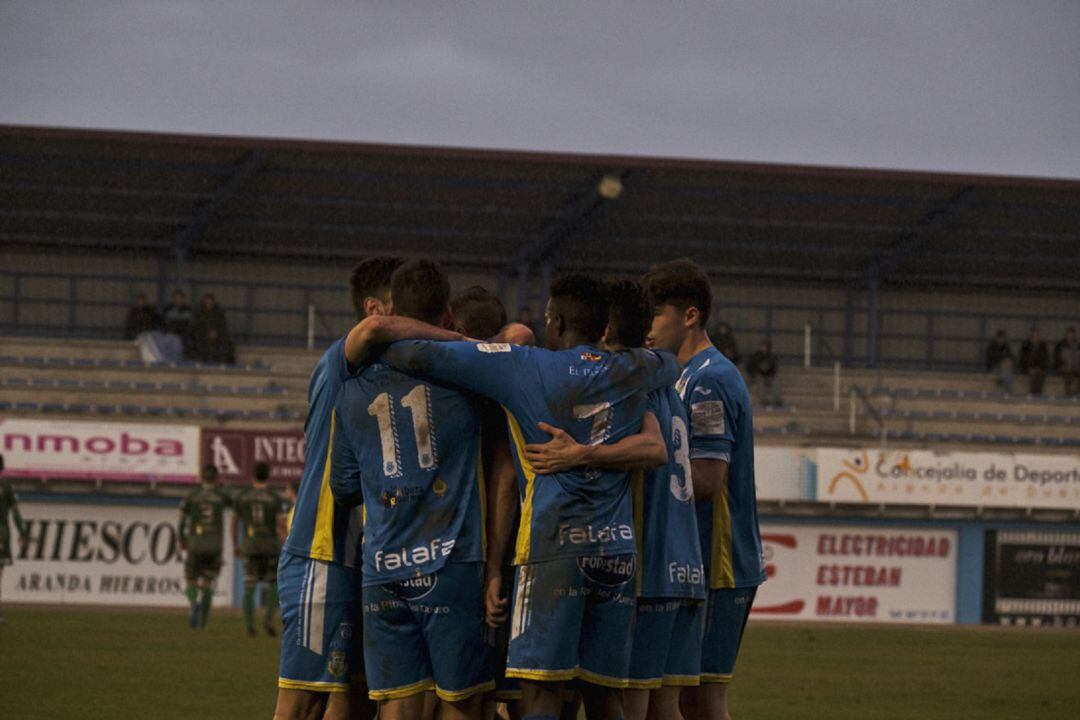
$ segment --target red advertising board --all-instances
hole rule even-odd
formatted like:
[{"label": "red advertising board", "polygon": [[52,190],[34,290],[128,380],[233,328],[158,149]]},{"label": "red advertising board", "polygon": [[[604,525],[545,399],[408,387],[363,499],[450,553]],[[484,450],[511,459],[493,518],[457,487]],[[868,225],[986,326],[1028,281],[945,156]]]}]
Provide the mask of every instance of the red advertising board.
[{"label": "red advertising board", "polygon": [[264,462],[270,466],[270,482],[279,484],[299,482],[304,466],[305,436],[302,431],[285,431],[220,428],[203,428],[202,433],[202,461],[206,464],[214,464],[218,469],[222,481],[228,483],[248,483],[253,476],[255,463]]}]

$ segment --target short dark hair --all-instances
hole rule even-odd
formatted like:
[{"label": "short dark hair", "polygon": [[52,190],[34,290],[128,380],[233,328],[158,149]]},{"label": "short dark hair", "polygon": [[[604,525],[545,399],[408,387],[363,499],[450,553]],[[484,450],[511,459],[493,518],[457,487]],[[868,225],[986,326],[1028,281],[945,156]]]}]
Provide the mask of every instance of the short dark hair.
[{"label": "short dark hair", "polygon": [[475,284],[449,302],[457,323],[464,334],[477,339],[488,339],[496,335],[507,323],[507,315],[504,305],[496,294],[481,286]]},{"label": "short dark hair", "polygon": [[603,336],[608,320],[608,289],[606,283],[597,277],[580,273],[572,273],[558,278],[551,284],[550,291],[551,301],[568,328],[577,332],[590,342],[598,342]]},{"label": "short dark hair", "polygon": [[622,279],[609,283],[609,303],[608,336],[614,342],[626,347],[642,347],[650,330],[653,313],[653,307],[645,287],[639,282],[629,279]]},{"label": "short dark hair", "polygon": [[362,261],[354,268],[350,277],[350,287],[352,300],[357,319],[361,320],[365,318],[364,303],[367,297],[386,298],[389,292],[391,276],[395,270],[403,264],[403,260],[397,257],[387,256],[376,256]]},{"label": "short dark hair", "polygon": [[218,469],[214,464],[206,464],[202,470],[202,480],[205,482],[217,482],[219,474]]},{"label": "short dark hair", "polygon": [[268,463],[264,462],[257,462],[254,467],[254,475],[257,481],[266,481],[270,475],[270,467]]},{"label": "short dark hair", "polygon": [[450,284],[446,275],[437,264],[429,260],[420,259],[403,263],[391,276],[391,296],[395,314],[411,318],[436,325],[449,304]]},{"label": "short dark hair", "polygon": [[700,267],[688,258],[682,258],[652,266],[642,279],[656,308],[667,303],[682,311],[694,306],[698,309],[701,320],[701,327],[705,327],[711,311],[712,301],[711,286],[707,277]]}]

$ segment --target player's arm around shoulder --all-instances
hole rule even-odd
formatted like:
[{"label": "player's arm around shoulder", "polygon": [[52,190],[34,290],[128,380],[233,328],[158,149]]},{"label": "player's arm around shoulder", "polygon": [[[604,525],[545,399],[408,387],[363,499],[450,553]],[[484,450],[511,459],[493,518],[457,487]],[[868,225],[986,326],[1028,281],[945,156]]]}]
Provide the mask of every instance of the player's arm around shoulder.
[{"label": "player's arm around shoulder", "polygon": [[444,341],[458,341],[466,339],[459,333],[430,325],[421,321],[406,317],[398,316],[373,315],[358,323],[347,335],[344,349],[346,359],[350,368],[357,369],[374,361],[376,349],[399,340],[412,339]]},{"label": "player's arm around shoulder", "polygon": [[643,418],[641,431],[611,444],[590,445],[579,443],[563,430],[543,422],[538,424],[539,429],[551,435],[552,439],[546,443],[526,444],[525,449],[526,458],[538,474],[552,474],[583,466],[618,470],[651,469],[665,464],[668,460],[668,453],[658,420],[652,412],[646,412]]}]

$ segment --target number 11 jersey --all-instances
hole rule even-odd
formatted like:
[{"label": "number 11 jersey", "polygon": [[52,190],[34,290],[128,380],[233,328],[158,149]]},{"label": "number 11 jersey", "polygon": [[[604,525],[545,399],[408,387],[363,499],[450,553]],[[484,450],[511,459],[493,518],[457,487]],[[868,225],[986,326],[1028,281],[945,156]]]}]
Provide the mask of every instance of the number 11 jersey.
[{"label": "number 11 jersey", "polygon": [[409,376],[379,362],[366,368],[347,381],[335,404],[331,481],[336,497],[347,497],[362,491],[364,510],[363,585],[370,586],[419,577],[439,571],[447,561],[475,562],[484,560],[483,478],[480,457],[480,420],[475,400],[457,389]]}]

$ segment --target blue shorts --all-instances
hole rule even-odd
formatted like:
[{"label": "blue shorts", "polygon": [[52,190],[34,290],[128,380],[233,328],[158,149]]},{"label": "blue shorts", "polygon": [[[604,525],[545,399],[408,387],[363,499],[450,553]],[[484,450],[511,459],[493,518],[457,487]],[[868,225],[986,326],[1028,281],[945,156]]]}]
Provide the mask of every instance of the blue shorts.
[{"label": "blue shorts", "polygon": [[452,702],[494,689],[489,633],[485,621],[483,594],[483,564],[478,562],[457,563],[449,562],[439,571],[418,578],[363,588],[364,655],[370,697],[375,700],[398,699],[433,690],[441,699]]},{"label": "blue shorts", "polygon": [[516,575],[506,676],[535,681],[557,682],[578,678],[594,684],[617,688],[627,687],[635,603],[634,596],[635,555],[628,555],[561,558],[519,566]]},{"label": "blue shorts", "polygon": [[709,591],[707,602],[705,626],[702,644],[701,683],[725,683],[730,682],[743,635],[757,588],[714,589]]},{"label": "blue shorts", "polygon": [[694,686],[699,684],[701,661],[701,645],[705,610],[703,601],[685,598],[638,598],[637,602],[630,667],[630,687],[638,689],[652,689],[664,686]]},{"label": "blue shorts", "polygon": [[326,692],[343,692],[363,674],[359,655],[360,637],[358,596],[361,576],[359,569],[282,552],[278,567],[278,588],[283,626],[278,688]]}]

